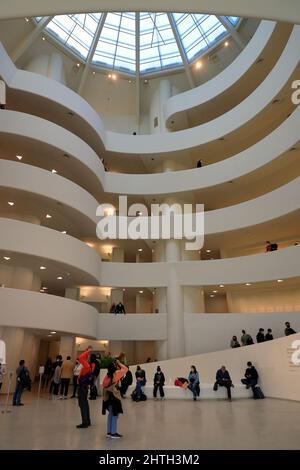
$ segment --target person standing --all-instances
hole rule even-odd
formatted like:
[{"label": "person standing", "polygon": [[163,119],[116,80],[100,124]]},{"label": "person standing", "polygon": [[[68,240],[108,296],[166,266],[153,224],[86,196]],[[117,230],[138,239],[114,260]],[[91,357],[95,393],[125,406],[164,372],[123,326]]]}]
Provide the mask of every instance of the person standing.
[{"label": "person standing", "polygon": [[296,331],[292,328],[291,327],[289,322],[285,322],[285,327],[286,327],[284,331],[285,332],[285,336],[288,336],[296,333]]},{"label": "person standing", "polygon": [[132,373],[131,372],[129,368],[129,366],[127,366],[128,369],[126,375],[122,378],[121,382],[120,391],[122,398],[125,398],[126,394],[127,391],[129,386],[132,385],[133,381]]},{"label": "person standing", "polygon": [[57,361],[56,362],[56,366],[54,371],[53,382],[53,395],[54,395],[58,398],[60,383],[61,385],[61,370],[62,362],[63,361],[59,360]]},{"label": "person standing", "polygon": [[159,389],[161,399],[165,398],[164,397],[164,392],[163,388],[165,383],[165,377],[162,371],[160,366],[157,366],[157,371],[154,376],[154,383],[153,396],[156,400],[157,398],[157,390]]},{"label": "person standing", "polygon": [[142,392],[142,387],[146,385],[146,375],[144,370],[138,365],[135,373],[136,381],[136,386],[135,391],[136,395],[136,399],[139,400],[141,396]]},{"label": "person standing", "polygon": [[60,390],[61,398],[66,399],[67,399],[69,387],[71,379],[73,376],[74,364],[71,360],[71,356],[67,356],[67,360],[62,364],[61,371],[61,388]]},{"label": "person standing", "polygon": [[116,360],[108,365],[107,374],[103,380],[103,392],[102,413],[104,416],[108,410],[107,427],[107,437],[114,439],[120,438],[123,436],[117,432],[118,415],[123,413],[119,382],[126,374],[129,369],[118,360]]},{"label": "person standing", "polygon": [[82,367],[82,366],[77,358],[75,366],[73,370],[73,396],[72,394],[71,398],[76,398],[76,394],[78,385],[78,378],[80,371]]},{"label": "person standing", "polygon": [[257,332],[256,339],[257,343],[261,343],[265,341],[264,329],[262,328],[260,328],[258,334]]},{"label": "person standing", "polygon": [[92,377],[90,388],[90,395],[89,399],[92,400],[96,400],[97,396],[98,396],[97,387],[97,381],[100,371],[100,364],[98,360],[97,359],[96,354],[91,354],[90,358],[90,362]]},{"label": "person standing", "polygon": [[125,308],[122,302],[119,302],[116,306],[115,310],[115,314],[126,314],[125,309]]},{"label": "person standing", "polygon": [[0,362],[0,392],[1,390],[4,378],[5,373],[5,369],[3,365]]},{"label": "person standing", "polygon": [[242,384],[246,385],[247,390],[251,387],[253,393],[253,397],[255,397],[255,392],[254,390],[258,382],[259,375],[256,369],[253,365],[252,362],[248,361],[247,364],[247,368],[245,372],[245,378],[241,379]]},{"label": "person standing", "polygon": [[194,365],[192,365],[191,368],[188,378],[188,383],[189,381],[188,388],[192,391],[194,402],[200,395],[200,381],[199,374]]},{"label": "person standing", "polygon": [[228,400],[231,401],[231,387],[233,387],[232,381],[229,373],[225,366],[224,365],[217,371],[216,376],[216,381],[214,385],[214,391],[218,391],[218,386],[222,386],[226,387],[227,391]]},{"label": "person standing", "polygon": [[269,341],[274,339],[273,338],[272,329],[268,329],[267,332],[266,336],[265,337],[265,341]]},{"label": "person standing", "polygon": [[88,360],[89,354],[92,350],[92,348],[90,345],[79,357],[79,361],[82,367],[79,373],[78,382],[78,403],[81,413],[82,423],[76,426],[79,428],[87,428],[91,426],[90,413],[88,401],[88,392],[91,381],[91,368],[90,364]]},{"label": "person standing", "polygon": [[21,403],[21,397],[24,390],[28,385],[30,380],[29,372],[26,366],[25,367],[25,362],[24,360],[20,360],[18,368],[16,370],[16,386],[15,391],[13,397],[13,406],[23,406],[23,403]]}]

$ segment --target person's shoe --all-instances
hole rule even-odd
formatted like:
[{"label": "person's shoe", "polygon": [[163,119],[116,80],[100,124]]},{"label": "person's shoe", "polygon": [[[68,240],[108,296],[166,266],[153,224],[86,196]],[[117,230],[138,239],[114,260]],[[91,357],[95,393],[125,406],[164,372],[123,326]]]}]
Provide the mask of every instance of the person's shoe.
[{"label": "person's shoe", "polygon": [[83,428],[87,428],[90,426],[87,424],[83,424],[82,422],[82,424],[75,426],[80,429]]},{"label": "person's shoe", "polygon": [[228,401],[231,402],[233,400],[230,398],[228,398]]},{"label": "person's shoe", "polygon": [[19,403],[19,404],[16,405],[18,406],[24,406],[24,404],[23,403]]},{"label": "person's shoe", "polygon": [[106,438],[111,438],[111,433],[107,433]]},{"label": "person's shoe", "polygon": [[194,397],[193,400],[196,401],[196,397]]},{"label": "person's shoe", "polygon": [[59,396],[58,399],[63,399],[63,396]]},{"label": "person's shoe", "polygon": [[66,396],[64,396],[63,399],[65,399],[65,400],[69,398]]},{"label": "person's shoe", "polygon": [[231,384],[231,387],[234,388],[235,387],[234,384]]},{"label": "person's shoe", "polygon": [[123,437],[123,436],[117,433],[113,434],[112,433],[110,437],[113,439],[118,439]]}]

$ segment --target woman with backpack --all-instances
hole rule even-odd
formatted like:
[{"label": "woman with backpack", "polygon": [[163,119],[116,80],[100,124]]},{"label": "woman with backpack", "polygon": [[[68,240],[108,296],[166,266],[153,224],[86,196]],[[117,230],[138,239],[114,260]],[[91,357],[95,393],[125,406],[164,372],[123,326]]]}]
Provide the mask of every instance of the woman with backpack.
[{"label": "woman with backpack", "polygon": [[117,431],[117,425],[118,415],[123,412],[121,400],[121,396],[119,384],[120,381],[126,374],[129,369],[118,360],[116,360],[109,364],[107,370],[107,374],[104,378],[102,386],[103,386],[103,393],[102,414],[105,415],[108,410],[107,427],[107,437],[114,439],[123,437]]}]

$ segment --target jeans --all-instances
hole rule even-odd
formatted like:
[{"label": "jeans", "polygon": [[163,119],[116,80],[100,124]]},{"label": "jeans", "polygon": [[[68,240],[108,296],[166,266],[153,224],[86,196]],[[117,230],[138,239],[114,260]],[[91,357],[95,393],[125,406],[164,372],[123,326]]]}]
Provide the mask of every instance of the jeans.
[{"label": "jeans", "polygon": [[232,382],[230,381],[220,380],[216,382],[217,385],[226,387],[227,391],[228,400],[229,399],[231,399],[231,388]]},{"label": "jeans", "polygon": [[110,404],[108,408],[109,413],[107,419],[107,433],[110,434],[116,434],[117,432],[117,425],[118,415],[114,416],[112,411],[112,407]]},{"label": "jeans", "polygon": [[61,384],[57,383],[54,383],[53,381],[53,389],[52,387],[53,391],[53,395],[56,395],[57,396],[59,392],[59,385]]},{"label": "jeans", "polygon": [[60,393],[61,395],[67,397],[68,393],[69,386],[70,382],[70,378],[62,378],[61,380],[61,384]]},{"label": "jeans", "polygon": [[85,425],[89,425],[91,424],[90,420],[90,416],[88,398],[88,388],[83,386],[79,385],[78,390],[78,404],[80,408],[82,420],[82,424]]},{"label": "jeans", "polygon": [[246,378],[245,379],[241,379],[241,382],[245,385],[249,387],[247,388],[251,387],[253,394],[253,396],[255,396],[254,393],[254,389],[257,384],[257,380],[256,379],[252,379]]},{"label": "jeans", "polygon": [[189,383],[188,387],[192,392],[194,397],[196,397],[200,395],[200,384],[197,382],[193,382],[195,383]]},{"label": "jeans", "polygon": [[76,392],[78,387],[78,376],[73,376],[73,393],[72,397],[75,397],[76,396]]},{"label": "jeans", "polygon": [[15,391],[13,397],[13,405],[18,406],[20,404],[22,392],[23,392],[23,388],[20,383],[20,382],[17,381]]},{"label": "jeans", "polygon": [[153,395],[154,398],[158,397],[157,396],[157,391],[159,388],[160,396],[162,398],[164,397],[164,393],[163,386],[160,384],[154,384]]},{"label": "jeans", "polygon": [[135,390],[138,396],[140,396],[142,393],[142,387],[145,386],[146,382],[145,380],[140,380],[136,382],[136,388]]}]

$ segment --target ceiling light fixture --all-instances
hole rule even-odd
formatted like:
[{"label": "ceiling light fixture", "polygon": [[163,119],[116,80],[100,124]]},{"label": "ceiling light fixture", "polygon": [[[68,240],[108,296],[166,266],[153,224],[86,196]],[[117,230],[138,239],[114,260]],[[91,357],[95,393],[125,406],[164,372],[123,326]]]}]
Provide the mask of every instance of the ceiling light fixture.
[{"label": "ceiling light fixture", "polygon": [[282,279],[278,279],[277,282],[280,283],[284,281]]},{"label": "ceiling light fixture", "polygon": [[42,40],[45,41],[45,37],[43,36],[42,35]]},{"label": "ceiling light fixture", "polygon": [[51,331],[50,334],[52,335],[56,334],[56,331]]},{"label": "ceiling light fixture", "polygon": [[67,231],[63,230],[65,231],[63,231],[60,233],[67,234]]},{"label": "ceiling light fixture", "polygon": [[16,157],[19,161],[22,160],[23,156],[21,155],[16,155]]},{"label": "ceiling light fixture", "polygon": [[140,290],[139,293],[142,294],[143,294],[143,290]]},{"label": "ceiling light fixture", "polygon": [[217,290],[213,290],[213,293],[218,293],[218,291]]},{"label": "ceiling light fixture", "polygon": [[40,270],[46,270],[46,267],[44,266],[40,266]]},{"label": "ceiling light fixture", "polygon": [[116,74],[112,74],[111,77],[113,80],[116,80],[117,78]]},{"label": "ceiling light fixture", "polygon": [[80,63],[76,63],[76,65],[79,69],[80,66]]},{"label": "ceiling light fixture", "polygon": [[218,286],[221,288],[224,288],[224,285],[222,284]]},{"label": "ceiling light fixture", "polygon": [[251,283],[247,283],[244,285],[249,286],[251,285]]},{"label": "ceiling light fixture", "polygon": [[229,46],[229,42],[227,41],[225,41],[224,46],[227,47]]},{"label": "ceiling light fixture", "polygon": [[58,276],[57,279],[58,280],[62,280],[64,278],[62,276]]},{"label": "ceiling light fixture", "polygon": [[216,297],[212,294],[209,296],[212,298]]},{"label": "ceiling light fixture", "polygon": [[200,61],[196,62],[196,66],[195,64],[196,69],[200,69],[202,67],[202,63],[203,62]]},{"label": "ceiling light fixture", "polygon": [[49,219],[53,217],[49,214],[46,214],[46,218]]},{"label": "ceiling light fixture", "polygon": [[206,253],[211,253],[211,251],[212,250],[208,249],[207,248]]},{"label": "ceiling light fixture", "polygon": [[15,203],[11,201],[8,201],[8,203],[10,206],[14,206]]},{"label": "ceiling light fixture", "polygon": [[138,252],[142,252],[143,250],[144,249],[140,248],[139,247]]},{"label": "ceiling light fixture", "polygon": [[4,256],[3,259],[7,261],[11,259],[10,257],[6,256]]},{"label": "ceiling light fixture", "polygon": [[29,22],[29,18],[26,17],[24,18],[26,22]]}]

